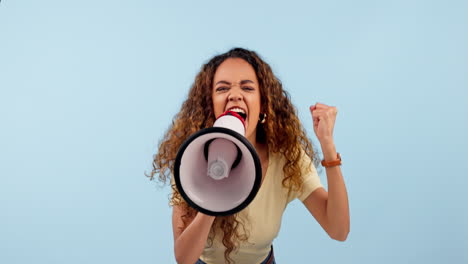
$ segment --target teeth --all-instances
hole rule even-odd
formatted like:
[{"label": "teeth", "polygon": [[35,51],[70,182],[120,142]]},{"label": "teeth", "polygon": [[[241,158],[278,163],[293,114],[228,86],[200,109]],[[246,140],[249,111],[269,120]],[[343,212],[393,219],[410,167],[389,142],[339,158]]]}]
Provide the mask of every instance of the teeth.
[{"label": "teeth", "polygon": [[232,108],[228,110],[233,111],[239,113],[245,114],[245,111],[239,108]]}]

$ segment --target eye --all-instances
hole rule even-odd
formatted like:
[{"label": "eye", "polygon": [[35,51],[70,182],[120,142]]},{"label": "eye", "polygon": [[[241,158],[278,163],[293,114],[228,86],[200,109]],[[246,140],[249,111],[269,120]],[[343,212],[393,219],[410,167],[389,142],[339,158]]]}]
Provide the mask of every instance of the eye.
[{"label": "eye", "polygon": [[249,91],[253,91],[256,90],[252,87],[246,86],[242,88],[244,90]]},{"label": "eye", "polygon": [[216,88],[216,91],[226,91],[230,88],[223,86],[221,87]]}]

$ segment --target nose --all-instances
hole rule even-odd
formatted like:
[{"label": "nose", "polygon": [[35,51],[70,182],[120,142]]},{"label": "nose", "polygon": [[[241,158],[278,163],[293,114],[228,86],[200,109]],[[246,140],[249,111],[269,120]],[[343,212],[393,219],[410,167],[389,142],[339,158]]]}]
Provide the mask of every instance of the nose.
[{"label": "nose", "polygon": [[238,93],[231,93],[228,98],[229,101],[240,101],[242,100],[242,96]]}]

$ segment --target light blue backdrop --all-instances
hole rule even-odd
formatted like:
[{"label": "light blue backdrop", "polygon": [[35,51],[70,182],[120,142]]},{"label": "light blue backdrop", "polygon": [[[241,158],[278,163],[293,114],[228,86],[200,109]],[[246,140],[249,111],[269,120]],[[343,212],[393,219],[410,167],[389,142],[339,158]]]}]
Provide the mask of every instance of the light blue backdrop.
[{"label": "light blue backdrop", "polygon": [[[345,243],[330,240],[300,202],[293,202],[285,213],[280,234],[274,242],[278,263],[468,263],[468,210],[466,194],[468,171],[468,1],[462,1],[233,1],[19,1],[3,0],[0,6],[0,263],[174,263],[170,208],[167,204],[168,188],[159,188],[143,175],[151,169],[151,162],[159,141],[179,108],[200,66],[212,56],[236,46],[256,50],[272,67],[290,93],[302,121],[317,146],[308,107],[319,101],[339,108],[334,141],[345,162],[342,168],[349,192],[351,215],[351,233]],[[323,170],[320,179],[327,181]]]}]

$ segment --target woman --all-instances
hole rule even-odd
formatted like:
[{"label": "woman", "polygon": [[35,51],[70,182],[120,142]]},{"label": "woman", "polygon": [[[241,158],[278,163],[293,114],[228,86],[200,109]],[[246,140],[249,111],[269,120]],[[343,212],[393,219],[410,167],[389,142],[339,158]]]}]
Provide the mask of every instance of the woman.
[{"label": "woman", "polygon": [[262,182],[259,192],[251,204],[239,213],[230,216],[216,217],[203,214],[188,206],[172,182],[173,194],[171,198],[175,256],[178,263],[186,264],[203,263],[211,264],[224,263],[275,263],[272,242],[278,233],[283,212],[288,203],[298,197],[331,238],[341,241],[345,240],[349,232],[349,209],[346,189],[340,168],[341,159],[335,148],[333,137],[333,131],[337,112],[337,108],[318,103],[310,107],[314,126],[314,131],[320,143],[324,157],[322,163],[326,168],[328,184],[328,193],[322,186],[315,168],[319,160],[297,116],[296,110],[290,101],[289,96],[282,88],[281,82],[275,77],[270,67],[255,52],[239,48],[235,48],[223,54],[216,56],[203,66],[196,78],[187,98],[164,137],[155,156],[151,176],[159,173],[159,180],[167,182],[173,170],[174,162],[178,149],[184,140],[198,130],[212,126],[216,118],[228,109],[235,107],[245,112],[246,137],[255,148],[261,160],[262,172]]}]

